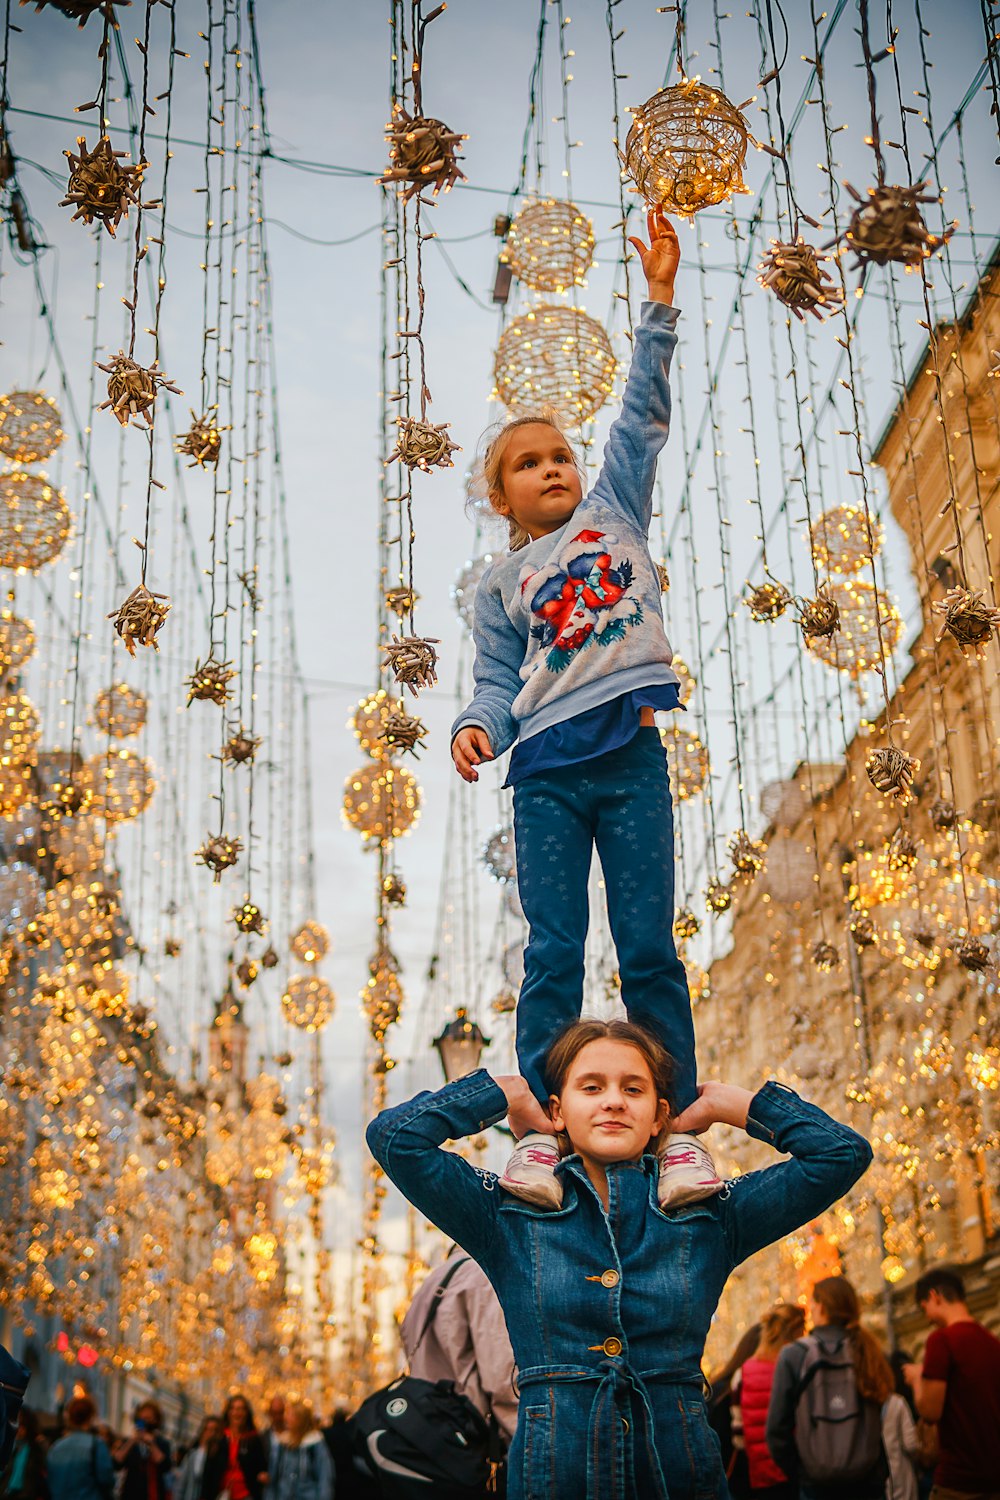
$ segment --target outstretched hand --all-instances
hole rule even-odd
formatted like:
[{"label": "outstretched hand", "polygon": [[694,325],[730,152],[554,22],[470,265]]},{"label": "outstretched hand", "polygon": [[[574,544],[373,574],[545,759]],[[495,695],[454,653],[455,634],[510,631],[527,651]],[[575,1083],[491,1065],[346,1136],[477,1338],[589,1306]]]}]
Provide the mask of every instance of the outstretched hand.
[{"label": "outstretched hand", "polygon": [[652,300],[672,303],[674,292],[674,282],[680,259],[680,247],[676,232],[661,206],[648,210],[647,216],[648,246],[639,238],[630,237],[628,242],[634,246],[640,257]]}]

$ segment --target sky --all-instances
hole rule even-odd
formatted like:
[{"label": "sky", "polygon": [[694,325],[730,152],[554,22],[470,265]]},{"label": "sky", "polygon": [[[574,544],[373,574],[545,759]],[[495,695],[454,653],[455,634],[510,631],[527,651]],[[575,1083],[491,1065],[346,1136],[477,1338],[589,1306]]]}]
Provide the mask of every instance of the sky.
[{"label": "sky", "polygon": [[[278,597],[291,605],[310,718],[315,911],[305,909],[301,795],[288,827],[276,793],[260,858],[267,887],[294,863],[296,917],[315,916],[330,929],[334,949],[322,967],[338,996],[338,1015],[322,1035],[329,1115],[339,1137],[342,1183],[330,1234],[345,1252],[356,1239],[365,1042],[357,1001],[374,941],[374,863],[339,813],[344,780],[364,759],[345,724],[357,700],[378,685],[374,603],[379,504],[381,201],[375,178],[384,165],[390,51],[386,5],[285,0],[257,8],[270,149],[264,179],[291,585],[272,554]],[[837,384],[840,325],[787,330],[752,273],[777,214],[769,156],[751,149],[745,175],[750,194],[681,228],[680,345],[674,383],[675,425],[662,462],[652,545],[672,571],[667,620],[674,645],[701,678],[695,723],[712,752],[717,859],[735,826],[760,827],[759,792],[802,758],[835,759],[845,724],[879,707],[872,683],[838,694],[832,673],[807,662],[805,712],[793,682],[797,652],[789,622],[764,638],[737,604],[757,549],[761,500],[776,570],[803,592],[810,579],[804,515],[859,495],[849,393]],[[468,136],[461,165],[468,179],[428,211],[439,240],[425,248],[427,366],[433,415],[461,446],[453,468],[414,478],[419,631],[441,640],[440,684],[418,700],[430,744],[417,765],[422,818],[396,852],[409,900],[391,924],[408,1004],[394,1044],[394,1095],[435,1082],[432,1036],[462,1002],[494,1033],[497,1064],[510,1061],[510,1025],[489,1014],[503,950],[520,940],[516,907],[481,867],[481,845],[508,816],[496,771],[462,790],[448,759],[449,724],[469,694],[471,651],[450,594],[458,571],[493,543],[465,514],[464,476],[484,427],[501,413],[489,396],[500,316],[490,300],[498,248],[491,223],[515,201],[539,15],[539,0],[455,0],[426,34],[425,108]],[[175,691],[204,643],[195,575],[207,562],[211,491],[201,473],[173,470],[155,529],[150,581],[177,599],[158,662],[128,663],[104,619],[121,589],[101,541],[55,565],[48,584],[69,610],[82,589],[87,690],[118,670],[162,707],[147,746],[172,788],[172,813],[121,839],[126,899],[144,941],[162,944],[171,891],[193,936],[180,981],[150,967],[163,1025],[183,1066],[222,986],[226,903],[190,861],[214,784],[211,729],[184,716]],[[12,11],[9,127],[23,187],[47,244],[38,272],[78,410],[86,412],[95,301],[94,238],[60,206],[76,105],[95,96],[98,31],[32,8]],[[619,268],[618,189],[605,6],[564,7],[570,83],[567,131],[560,117],[558,7],[549,5],[541,105],[542,191],[572,197],[593,220],[598,255],[580,304],[610,328],[619,358],[627,359]],[[198,393],[202,322],[203,4],[178,0],[176,77],[161,364],[185,393],[170,404],[181,427]],[[981,87],[963,113],[962,148],[976,218],[971,226],[953,129],[940,149],[946,217],[960,220],[946,267],[934,262],[932,297],[939,316],[964,299],[998,229],[990,209],[996,140]],[[866,453],[893,407],[894,383],[920,347],[920,280],[882,271],[870,278],[857,315],[856,378]],[[856,7],[836,4],[825,69],[841,216],[847,179],[863,189],[874,177]],[[687,20],[688,70],[724,87],[766,142],[758,28],[741,10],[717,18],[707,0],[695,0]],[[978,3],[919,0],[929,61],[933,131],[941,136],[977,74],[985,46]],[[58,381],[31,272],[4,252],[2,384]],[[121,439],[104,413],[95,420],[92,461],[131,578],[145,492],[143,439]],[[646,0],[625,0],[615,11],[622,106],[639,104],[665,82],[674,22]],[[817,104],[802,106],[790,155],[797,200],[817,218],[831,199]],[[53,622],[28,683],[53,727],[68,720],[70,640]],[[120,345],[118,301],[129,285],[126,236],[104,247],[99,332],[102,358]],[[914,0],[891,5],[904,103],[926,114]],[[806,87],[813,40],[807,3],[785,7],[791,32],[781,78],[786,120]],[[265,700],[268,721],[280,727],[272,761],[300,778],[306,754],[301,716],[279,684]],[[685,809],[683,889],[698,890],[712,866],[709,820],[693,805]],[[879,575],[913,634],[915,593],[893,525]],[[276,993],[257,987],[246,1004],[258,1051],[269,1056],[284,1043]],[[892,56],[876,69],[885,140],[901,139]],[[795,488],[796,400],[811,447],[807,482]],[[135,84],[140,6],[122,12],[122,36]],[[68,444],[59,473],[74,501],[83,498],[77,452]],[[905,116],[918,167],[929,133],[920,113]],[[901,350],[895,359],[888,277],[897,287]],[[591,455],[599,454],[618,396],[596,421]],[[18,586],[36,618],[47,609],[39,584]],[[887,146],[890,181],[904,181],[902,151]],[[531,294],[515,286],[507,316],[527,307]],[[388,1239],[399,1239],[399,1204],[390,1199]],[[746,804],[741,812],[733,762],[738,751]],[[876,45],[883,46],[886,11],[876,6]],[[632,267],[632,308],[638,316],[641,279]],[[111,96],[121,98],[120,68],[113,60]],[[163,144],[149,140],[155,182]],[[190,531],[174,522],[183,496]],[[746,430],[752,408],[758,464]]]}]

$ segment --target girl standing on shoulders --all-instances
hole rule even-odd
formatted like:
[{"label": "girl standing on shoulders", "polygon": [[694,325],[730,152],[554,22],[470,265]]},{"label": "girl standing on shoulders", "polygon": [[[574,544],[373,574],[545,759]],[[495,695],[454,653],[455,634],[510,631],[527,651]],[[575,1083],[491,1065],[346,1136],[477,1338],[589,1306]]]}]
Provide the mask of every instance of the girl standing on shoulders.
[{"label": "girl standing on shoulders", "polygon": [[[633,238],[648,284],[620,415],[611,429],[598,480],[584,497],[578,461],[551,408],[516,418],[495,432],[483,457],[483,483],[492,509],[509,523],[510,551],[490,566],[477,589],[474,609],[475,695],[452,728],[452,756],[460,776],[476,782],[480,763],[498,758],[517,740],[505,784],[513,788],[518,893],[530,930],[516,1020],[518,1062],[540,1108],[525,1114],[526,1130],[502,1177],[505,1189],[541,1206],[559,1207],[558,1152],[541,1107],[547,1101],[542,1062],[553,1038],[582,1012],[589,869],[595,845],[600,858],[626,1013],[661,1039],[676,1061],[671,1105],[679,1114],[696,1099],[695,1046],[688,984],[674,944],[673,816],[665,754],[653,713],[679,707],[678,680],[662,623],[660,578],[648,545],[656,461],[670,430],[669,368],[677,341],[674,284],[680,254],[676,232],[659,208],[648,214],[649,246]],[[660,1163],[660,1206],[702,1198],[722,1188],[708,1151],[694,1138],[674,1136]]]},{"label": "girl standing on shoulders", "polygon": [[[516,1134],[536,1102],[522,1077],[491,1078],[485,1069],[382,1113],[368,1126],[367,1141],[378,1163],[410,1201],[481,1264],[501,1301],[517,1367],[520,1396],[518,1423],[509,1458],[508,1500],[729,1500],[719,1446],[707,1420],[701,1365],[705,1339],[728,1275],[747,1257],[822,1213],[860,1177],[872,1158],[863,1138],[774,1081],[755,1093],[711,1081],[677,1121],[669,1115],[672,1060],[654,1036],[632,1022],[581,1021],[566,1027],[543,1058],[551,1121],[568,1152],[556,1169],[563,1195],[561,1210],[543,1209],[500,1190],[499,1179],[441,1148],[449,1141],[480,1132],[507,1115]],[[665,1211],[658,1202],[656,1150],[672,1127],[700,1131],[717,1121],[743,1129],[791,1158],[738,1178],[710,1198]]]}]

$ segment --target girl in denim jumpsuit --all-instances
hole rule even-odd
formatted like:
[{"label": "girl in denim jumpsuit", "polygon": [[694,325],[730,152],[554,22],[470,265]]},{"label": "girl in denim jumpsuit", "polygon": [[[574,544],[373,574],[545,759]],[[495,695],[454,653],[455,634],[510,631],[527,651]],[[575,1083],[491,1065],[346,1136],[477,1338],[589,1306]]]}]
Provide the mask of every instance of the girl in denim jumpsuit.
[{"label": "girl in denim jumpsuit", "polygon": [[746,1131],[792,1158],[736,1179],[709,1199],[664,1212],[657,1203],[655,1154],[606,1165],[606,1206],[579,1154],[568,1155],[556,1168],[564,1189],[562,1210],[540,1209],[503,1191],[497,1177],[442,1149],[442,1143],[484,1130],[505,1116],[524,1080],[494,1081],[484,1069],[380,1114],[368,1127],[368,1145],[386,1173],[412,1203],[480,1263],[498,1293],[519,1370],[520,1416],[509,1459],[508,1500],[729,1500],[718,1444],[707,1422],[700,1360],[712,1318],[730,1271],[754,1253],[822,1213],[858,1179],[871,1161],[871,1148],[859,1135],[774,1081],[766,1083],[746,1106]]}]

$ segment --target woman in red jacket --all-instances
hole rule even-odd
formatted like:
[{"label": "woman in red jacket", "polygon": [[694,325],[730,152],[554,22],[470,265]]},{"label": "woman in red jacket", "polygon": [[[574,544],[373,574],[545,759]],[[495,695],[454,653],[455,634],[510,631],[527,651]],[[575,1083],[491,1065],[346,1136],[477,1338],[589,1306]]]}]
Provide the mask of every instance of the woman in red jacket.
[{"label": "woman in red jacket", "polygon": [[765,1429],[777,1357],[783,1347],[801,1337],[805,1328],[805,1311],[798,1305],[779,1304],[762,1317],[760,1340],[754,1355],[744,1363],[733,1384],[733,1402],[740,1407],[749,1472],[750,1489],[755,1500],[798,1500],[798,1486],[790,1481],[772,1458],[765,1440]]}]

